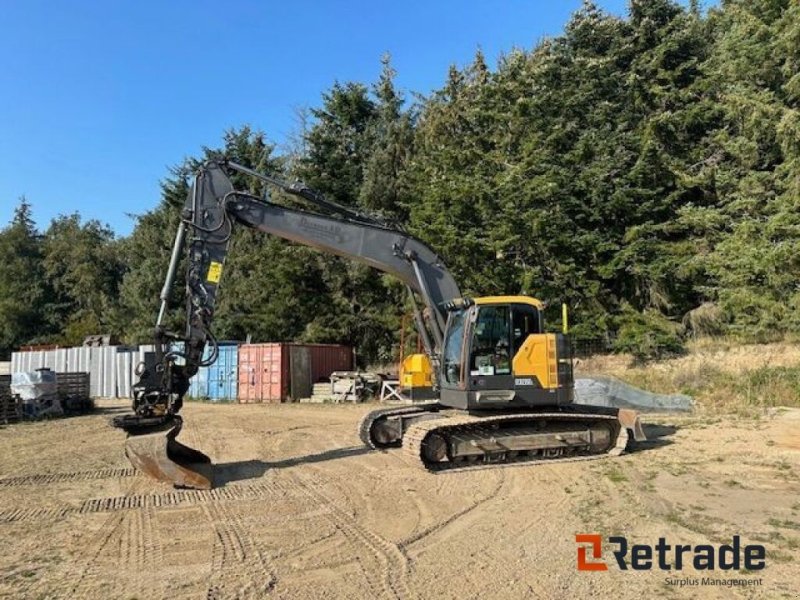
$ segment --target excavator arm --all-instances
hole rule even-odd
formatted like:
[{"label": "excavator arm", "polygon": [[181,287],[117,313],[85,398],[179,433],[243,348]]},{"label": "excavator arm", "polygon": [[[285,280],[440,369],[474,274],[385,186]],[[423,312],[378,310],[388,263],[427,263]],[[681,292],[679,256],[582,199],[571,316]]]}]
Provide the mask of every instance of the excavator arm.
[{"label": "excavator arm", "polygon": [[[461,297],[458,286],[440,258],[424,243],[380,218],[331,202],[302,184],[284,182],[229,161],[208,161],[197,173],[182,212],[164,285],[160,296],[161,304],[155,329],[155,352],[148,356],[140,371],[140,379],[134,387],[133,414],[116,418],[113,424],[129,433],[125,452],[136,466],[155,477],[183,487],[207,488],[211,486],[211,477],[196,465],[210,462],[206,456],[175,441],[182,424],[179,412],[191,378],[200,367],[215,362],[218,350],[212,327],[217,297],[233,232],[237,226],[245,226],[329,253],[353,259],[396,277],[408,287],[415,311],[415,323],[431,363],[438,365],[443,343],[447,303]],[[228,175],[231,170],[252,176],[274,187],[314,205],[318,212],[290,208],[235,189]],[[164,326],[172,291],[183,254],[186,258],[186,328],[182,335],[167,331]],[[212,348],[207,359],[203,360],[206,344]],[[421,299],[424,310],[420,310],[417,298]]]}]

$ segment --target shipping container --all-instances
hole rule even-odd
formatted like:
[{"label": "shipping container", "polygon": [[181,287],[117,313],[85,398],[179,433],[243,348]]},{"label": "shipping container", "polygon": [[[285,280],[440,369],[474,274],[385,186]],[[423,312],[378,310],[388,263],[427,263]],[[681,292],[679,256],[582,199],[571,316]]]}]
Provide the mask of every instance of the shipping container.
[{"label": "shipping container", "polygon": [[349,346],[325,344],[265,343],[263,344],[245,344],[238,348],[238,395],[240,402],[279,402],[310,397],[313,384],[327,379],[333,371],[353,370],[353,351]]},{"label": "shipping container", "polygon": [[[229,401],[237,399],[238,357],[238,344],[234,342],[220,342],[218,359],[209,367],[200,367],[197,373],[190,381],[189,396],[198,399],[207,399],[213,401]],[[208,360],[211,355],[211,347],[207,345],[204,351],[203,360]]]}]

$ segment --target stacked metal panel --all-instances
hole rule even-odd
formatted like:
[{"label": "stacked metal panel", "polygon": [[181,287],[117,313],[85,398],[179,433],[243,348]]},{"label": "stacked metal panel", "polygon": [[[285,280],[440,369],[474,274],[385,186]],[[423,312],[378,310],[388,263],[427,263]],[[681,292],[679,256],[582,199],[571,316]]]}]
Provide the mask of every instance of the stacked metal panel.
[{"label": "stacked metal panel", "polygon": [[144,359],[145,352],[154,351],[152,346],[129,347],[125,346],[108,346],[106,347],[80,347],[52,350],[42,350],[12,353],[11,372],[31,372],[44,368],[48,368],[58,373],[77,372],[88,372],[90,376],[90,397],[129,398],[132,394],[131,388],[138,378],[136,371],[137,367]]},{"label": "stacked metal panel", "polygon": [[127,350],[120,350],[117,354],[115,364],[116,370],[117,392],[117,397],[126,398],[132,397],[132,386],[136,379],[134,371],[138,362],[138,349],[135,350],[129,349]]},{"label": "stacked metal panel", "polygon": [[116,364],[118,347],[105,347],[89,348],[90,352],[90,388],[92,397],[118,397],[117,384],[117,375]]}]

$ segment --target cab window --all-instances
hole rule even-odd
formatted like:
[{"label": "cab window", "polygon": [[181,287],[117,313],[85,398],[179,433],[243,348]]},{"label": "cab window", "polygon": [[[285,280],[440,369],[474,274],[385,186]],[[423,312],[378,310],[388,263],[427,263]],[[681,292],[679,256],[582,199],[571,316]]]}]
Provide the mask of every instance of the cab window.
[{"label": "cab window", "polygon": [[481,306],[474,324],[470,360],[470,374],[474,376],[487,375],[504,375],[511,374],[510,329],[510,315],[508,306]]},{"label": "cab window", "polygon": [[465,314],[462,310],[450,313],[444,347],[444,357],[443,364],[444,378],[447,383],[454,384],[459,384],[461,377],[461,358],[463,346],[464,334]]},{"label": "cab window", "polygon": [[512,357],[516,354],[529,335],[534,334],[541,333],[541,326],[540,313],[536,307],[529,305],[518,304],[513,306],[512,311]]}]

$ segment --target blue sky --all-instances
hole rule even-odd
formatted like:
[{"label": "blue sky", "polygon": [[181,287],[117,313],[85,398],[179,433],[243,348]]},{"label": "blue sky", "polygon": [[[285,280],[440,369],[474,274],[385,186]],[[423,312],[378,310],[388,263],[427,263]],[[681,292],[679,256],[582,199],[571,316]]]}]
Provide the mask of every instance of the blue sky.
[{"label": "blue sky", "polygon": [[[119,235],[129,234],[135,222],[127,213],[142,213],[158,204],[160,179],[186,156],[197,155],[202,145],[217,146],[224,129],[249,124],[264,131],[271,140],[280,144],[294,130],[296,108],[319,105],[320,95],[336,81],[374,82],[380,70],[380,55],[390,51],[400,89],[425,93],[442,85],[449,64],[468,64],[479,46],[492,65],[499,54],[514,47],[531,48],[542,36],[558,34],[581,0],[533,1],[438,0],[397,2],[362,0],[346,2],[299,0],[284,2],[230,0],[226,2],[84,0],[72,2],[29,0],[3,3],[3,30],[0,45],[0,227],[9,222],[19,197],[24,194],[33,205],[34,217],[43,229],[56,214],[76,212],[109,224]],[[599,4],[612,13],[625,14],[625,0],[600,0]]]}]

